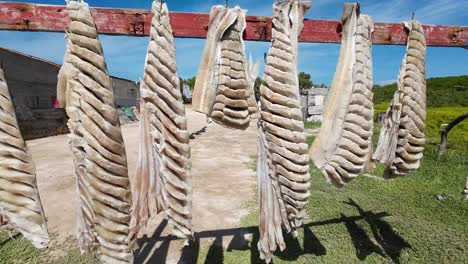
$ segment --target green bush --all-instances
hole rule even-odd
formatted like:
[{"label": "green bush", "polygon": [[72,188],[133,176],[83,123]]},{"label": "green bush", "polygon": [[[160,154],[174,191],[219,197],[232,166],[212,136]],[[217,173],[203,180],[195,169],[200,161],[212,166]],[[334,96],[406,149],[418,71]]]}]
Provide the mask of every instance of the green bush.
[{"label": "green bush", "polygon": [[[429,144],[439,142],[440,138],[440,129],[442,124],[447,124],[464,113],[468,112],[468,75],[463,76],[434,78],[427,79],[427,104],[426,137]],[[386,111],[397,87],[396,83],[380,87],[377,85],[373,88],[374,94],[374,104],[375,113],[382,113]],[[468,148],[468,120],[465,120],[450,131],[448,139],[450,145],[464,148]]]},{"label": "green bush", "polygon": [[[468,112],[468,107],[440,107],[436,108],[428,108],[427,112],[426,133],[429,143],[434,142],[438,142],[440,134],[440,128],[442,124],[447,124],[462,114]],[[448,137],[449,143],[453,143],[457,142],[461,143],[468,144],[468,120],[464,120],[451,130]]]},{"label": "green bush", "polygon": [[[426,126],[426,132],[425,130],[427,141],[429,143],[434,143],[439,142],[440,138],[440,129],[442,124],[447,124],[456,118],[464,113],[468,112],[468,107],[431,107],[427,109]],[[449,144],[458,143],[462,143],[466,148],[468,144],[468,120],[464,120],[451,130],[448,137]],[[375,106],[375,113],[381,113],[386,112],[388,107],[389,103],[381,103],[376,105]]]}]

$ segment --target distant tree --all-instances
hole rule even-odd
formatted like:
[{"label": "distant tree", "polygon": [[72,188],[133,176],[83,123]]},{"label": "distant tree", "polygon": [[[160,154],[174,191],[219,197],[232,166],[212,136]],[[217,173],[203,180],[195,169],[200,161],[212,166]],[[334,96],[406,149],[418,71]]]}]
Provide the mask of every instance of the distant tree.
[{"label": "distant tree", "polygon": [[179,77],[179,84],[180,84],[179,86],[180,92],[182,96],[183,102],[186,103],[188,102],[188,99],[185,97],[184,92],[184,86],[186,83],[187,82],[183,79]]},{"label": "distant tree", "polygon": [[261,100],[260,99],[260,87],[263,81],[260,77],[257,77],[254,84],[254,92],[256,100],[257,101]]},{"label": "distant tree", "polygon": [[183,89],[185,82],[185,80],[179,77],[179,89],[182,95],[183,95]]},{"label": "distant tree", "polygon": [[313,87],[314,85],[312,81],[311,80],[311,75],[303,72],[300,72],[298,76],[299,78],[299,87],[301,90],[304,89],[309,89]]},{"label": "distant tree", "polygon": [[187,84],[190,88],[192,92],[193,91],[195,84],[196,76],[192,76],[194,77],[189,78],[184,81],[186,85]]}]

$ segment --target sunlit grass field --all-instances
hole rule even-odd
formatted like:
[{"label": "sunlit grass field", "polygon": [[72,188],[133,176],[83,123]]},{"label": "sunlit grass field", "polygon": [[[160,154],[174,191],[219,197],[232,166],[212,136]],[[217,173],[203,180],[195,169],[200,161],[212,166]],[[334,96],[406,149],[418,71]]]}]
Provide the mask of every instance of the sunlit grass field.
[{"label": "sunlit grass field", "polygon": [[[440,125],[452,120],[461,114],[468,111],[468,107],[442,107],[428,109],[427,122],[427,143],[421,168],[415,172],[404,177],[392,180],[385,180],[381,177],[384,168],[380,165],[373,171],[360,176],[346,187],[338,189],[327,183],[318,169],[311,164],[311,176],[310,199],[306,209],[307,219],[297,239],[287,235],[287,249],[282,252],[277,251],[273,263],[464,263],[468,263],[468,201],[463,200],[462,192],[468,175],[468,119],[453,129],[449,135],[449,144],[446,154],[441,157],[437,156],[437,145]],[[242,220],[243,225],[251,236],[246,247],[239,250],[222,250],[217,243],[202,248],[198,258],[198,263],[261,263],[256,245],[259,239],[258,234],[257,201],[252,201],[247,206],[251,211],[250,215]],[[376,106],[376,112],[385,112],[388,104]],[[374,142],[377,140],[380,127],[375,125]],[[314,138],[310,137],[307,143],[312,144]],[[315,123],[305,126],[316,127]]]},{"label": "sunlit grass field", "polygon": [[[464,112],[468,112],[468,107],[443,107],[428,109],[426,134],[428,139],[421,169],[405,177],[392,180],[382,180],[383,167],[379,166],[373,171],[360,176],[344,188],[338,189],[327,183],[319,171],[311,164],[311,176],[310,199],[306,209],[307,215],[304,226],[300,230],[297,239],[287,235],[287,249],[282,252],[277,251],[273,263],[468,263],[468,201],[464,201],[461,193],[468,175],[468,119],[453,129],[449,135],[449,144],[445,155],[439,158],[436,153],[440,125],[448,122]],[[248,238],[244,247],[231,248],[227,245],[221,245],[220,240],[195,246],[194,258],[186,263],[261,263],[256,245],[258,241],[257,214],[257,200],[251,200],[244,206],[251,212],[243,218],[238,239]],[[0,263],[97,263],[96,259],[88,255],[81,256],[75,242],[71,239],[62,245],[52,245],[51,250],[35,250],[28,241],[18,236],[12,239],[4,232],[0,232]],[[385,112],[387,105],[378,104],[375,112]],[[375,142],[380,128],[376,124],[374,138]],[[318,123],[305,124],[309,128],[317,128]],[[254,169],[255,157],[252,157],[252,163],[248,166]],[[51,251],[64,253],[50,256]],[[308,144],[312,144],[313,138],[309,137]]]}]

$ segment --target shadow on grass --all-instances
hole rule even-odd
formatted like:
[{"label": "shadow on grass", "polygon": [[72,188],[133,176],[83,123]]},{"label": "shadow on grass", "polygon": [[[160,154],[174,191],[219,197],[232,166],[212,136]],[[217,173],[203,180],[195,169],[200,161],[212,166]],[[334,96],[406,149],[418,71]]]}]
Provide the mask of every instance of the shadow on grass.
[{"label": "shadow on grass", "polygon": [[350,219],[343,214],[340,215],[351,237],[352,242],[356,250],[356,255],[359,260],[364,260],[370,255],[374,253],[384,256],[382,249],[371,240],[367,233],[359,224],[354,221],[348,220]]},{"label": "shadow on grass", "polygon": [[[356,249],[357,259],[364,260],[370,255],[375,253],[387,258],[394,263],[398,263],[402,251],[410,246],[405,240],[394,231],[390,224],[383,219],[390,215],[386,212],[375,213],[371,211],[366,211],[352,199],[344,203],[356,208],[360,214],[355,216],[347,216],[342,213],[340,217],[327,220],[307,223],[303,227],[303,240],[302,247],[299,238],[294,237],[290,234],[284,233],[284,237],[287,247],[284,251],[275,251],[275,258],[288,261],[294,261],[303,255],[322,256],[327,254],[327,250],[320,240],[312,231],[312,227],[339,224],[343,224],[349,232],[353,244]],[[178,263],[198,263],[200,248],[200,239],[215,238],[208,250],[204,263],[224,263],[224,257],[223,236],[234,236],[227,247],[227,251],[250,251],[250,263],[263,263],[256,245],[260,239],[257,226],[237,228],[197,232],[193,235],[195,239],[182,249],[181,256]],[[170,241],[178,239],[172,236],[161,237],[162,231],[167,227],[167,221],[163,221],[151,238],[145,237],[139,241],[140,249],[135,255],[135,263],[165,263],[167,256]],[[371,229],[371,235],[361,226],[362,222],[367,223]],[[250,244],[246,238],[246,234],[251,234]]]},{"label": "shadow on grass", "polygon": [[12,235],[11,235],[7,238],[2,241],[0,241],[0,247],[12,241],[21,236],[21,233],[17,233]]},{"label": "shadow on grass", "polygon": [[222,264],[224,261],[224,255],[222,243],[222,236],[217,236],[215,240],[213,242],[208,251],[207,256],[205,262],[205,264]]},{"label": "shadow on grass", "polygon": [[[411,245],[395,232],[389,223],[379,217],[375,217],[375,214],[371,211],[366,211],[358,204],[352,199],[349,199],[349,201],[345,203],[356,208],[360,214],[371,228],[373,237],[378,243],[385,253],[387,257],[391,258],[394,263],[399,263],[400,256],[402,251],[407,248],[411,248]],[[382,255],[382,252],[376,252]]]}]

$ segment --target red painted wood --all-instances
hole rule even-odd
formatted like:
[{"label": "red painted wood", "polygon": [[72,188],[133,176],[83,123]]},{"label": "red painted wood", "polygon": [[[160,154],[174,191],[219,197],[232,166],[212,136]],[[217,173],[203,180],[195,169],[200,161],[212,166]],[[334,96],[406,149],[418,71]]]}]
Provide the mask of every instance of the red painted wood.
[{"label": "red painted wood", "polygon": [[[62,32],[66,30],[68,22],[68,17],[65,6],[39,5],[30,3],[0,2],[0,30],[44,31],[53,32]],[[100,34],[114,35],[147,36],[150,28],[151,14],[149,10],[129,9],[91,8]],[[173,12],[170,15],[175,37],[196,38],[202,38],[206,37],[209,14]],[[440,26],[424,25],[428,46],[468,46],[468,26]],[[303,42],[324,43],[340,43],[340,37],[338,30],[338,21],[316,20],[306,20],[299,40]],[[405,45],[407,34],[401,24],[383,23],[374,23],[375,30],[373,37],[373,44],[396,45]],[[255,41],[271,41],[271,17],[248,16],[246,33],[244,39]]]}]

